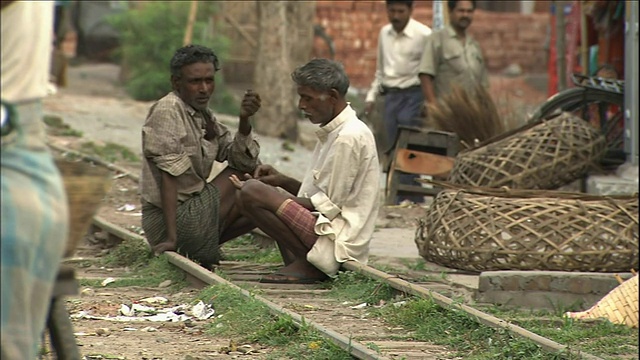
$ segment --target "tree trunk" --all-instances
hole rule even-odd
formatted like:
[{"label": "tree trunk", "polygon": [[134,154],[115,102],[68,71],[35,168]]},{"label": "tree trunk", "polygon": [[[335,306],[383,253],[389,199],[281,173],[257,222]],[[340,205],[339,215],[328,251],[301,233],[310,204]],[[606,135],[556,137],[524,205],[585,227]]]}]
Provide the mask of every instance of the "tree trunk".
[{"label": "tree trunk", "polygon": [[312,27],[315,14],[315,1],[257,1],[259,28],[257,58],[255,64],[254,83],[255,89],[260,95],[262,99],[262,105],[254,125],[257,132],[265,135],[278,137],[297,142],[298,136],[298,126],[297,122],[300,117],[297,108],[297,98],[295,85],[291,80],[290,74],[295,68],[308,60],[311,52],[313,36]]}]

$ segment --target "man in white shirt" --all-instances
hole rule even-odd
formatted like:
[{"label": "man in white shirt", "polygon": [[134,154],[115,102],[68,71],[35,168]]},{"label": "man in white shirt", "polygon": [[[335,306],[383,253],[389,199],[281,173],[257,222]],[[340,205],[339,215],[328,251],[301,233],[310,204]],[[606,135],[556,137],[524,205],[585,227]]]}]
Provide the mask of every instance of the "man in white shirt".
[{"label": "man in white shirt", "polygon": [[310,283],[324,280],[328,277],[336,274],[342,262],[353,260],[366,263],[368,259],[370,238],[373,232],[379,204],[380,169],[374,137],[369,129],[358,117],[345,98],[349,85],[349,81],[341,64],[327,59],[315,59],[293,71],[292,77],[300,97],[298,106],[312,123],[319,125],[317,132],[318,139],[309,168],[302,182],[281,174],[268,165],[259,165],[253,175],[246,174],[244,181],[233,175],[229,178],[237,187],[236,204],[243,216],[275,240],[283,256],[285,266],[275,273],[262,278],[261,282],[278,283]]},{"label": "man in white shirt", "polygon": [[[377,64],[375,78],[366,97],[365,115],[369,114],[373,109],[374,102],[378,94],[384,95],[384,113],[383,118],[388,146],[383,152],[388,153],[394,148],[397,135],[398,125],[411,126],[421,126],[421,114],[424,102],[424,96],[420,87],[419,70],[420,61],[427,38],[431,33],[431,29],[425,25],[411,18],[413,7],[413,1],[387,0],[387,13],[390,23],[384,26],[379,33],[378,44]],[[412,184],[414,175],[402,175],[399,181],[404,184]]]}]

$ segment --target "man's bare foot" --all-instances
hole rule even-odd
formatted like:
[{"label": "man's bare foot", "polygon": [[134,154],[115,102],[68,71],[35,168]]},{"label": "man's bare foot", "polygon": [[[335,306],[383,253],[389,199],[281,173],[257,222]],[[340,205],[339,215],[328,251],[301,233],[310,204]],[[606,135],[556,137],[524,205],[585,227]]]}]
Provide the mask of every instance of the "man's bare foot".
[{"label": "man's bare foot", "polygon": [[291,275],[295,277],[302,277],[312,279],[326,279],[328,276],[320,270],[314,266],[305,259],[298,259],[275,272],[276,274],[283,275]]},{"label": "man's bare foot", "polygon": [[172,242],[162,242],[153,247],[153,251],[154,255],[158,256],[163,253],[167,251],[176,251],[177,248],[176,243]]}]

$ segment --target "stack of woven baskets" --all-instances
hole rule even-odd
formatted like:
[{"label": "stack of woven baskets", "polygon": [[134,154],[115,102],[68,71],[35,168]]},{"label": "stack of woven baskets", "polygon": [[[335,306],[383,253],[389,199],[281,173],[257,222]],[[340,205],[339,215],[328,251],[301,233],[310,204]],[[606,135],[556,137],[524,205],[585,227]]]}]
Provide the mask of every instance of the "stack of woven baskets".
[{"label": "stack of woven baskets", "polygon": [[586,121],[567,113],[514,130],[457,156],[447,184],[438,184],[444,187],[428,210],[417,231],[415,240],[421,256],[427,260],[444,266],[471,271],[512,270],[602,271],[606,272],[627,271],[638,268],[638,199],[636,195],[611,197],[595,196],[579,193],[558,192],[553,190],[583,177],[599,162],[605,151],[605,141],[602,135]]}]

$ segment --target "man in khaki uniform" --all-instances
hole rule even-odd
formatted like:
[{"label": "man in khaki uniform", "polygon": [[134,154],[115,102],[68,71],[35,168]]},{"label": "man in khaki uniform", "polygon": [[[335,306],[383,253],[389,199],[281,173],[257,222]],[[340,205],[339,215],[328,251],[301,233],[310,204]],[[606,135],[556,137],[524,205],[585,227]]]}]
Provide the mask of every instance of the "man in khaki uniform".
[{"label": "man in khaki uniform", "polygon": [[422,89],[426,99],[427,103],[434,103],[437,99],[451,90],[453,86],[459,86],[471,90],[478,83],[485,87],[489,88],[488,74],[479,44],[465,32],[472,21],[476,1],[447,1],[450,17],[450,24],[443,29],[436,32],[427,38],[425,49],[421,59],[419,74]]}]

